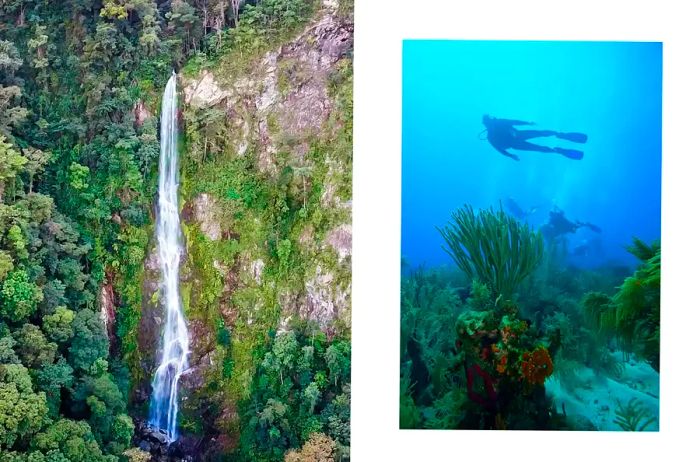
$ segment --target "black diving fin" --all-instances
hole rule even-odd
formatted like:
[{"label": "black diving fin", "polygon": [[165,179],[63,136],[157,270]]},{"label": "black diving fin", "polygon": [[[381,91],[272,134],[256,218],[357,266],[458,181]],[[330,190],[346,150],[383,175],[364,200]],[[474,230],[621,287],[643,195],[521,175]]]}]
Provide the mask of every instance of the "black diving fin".
[{"label": "black diving fin", "polygon": [[557,147],[552,149],[554,150],[554,151],[565,156],[566,157],[575,160],[579,160],[583,158],[584,153],[581,151],[570,149],[566,149]]},{"label": "black diving fin", "polygon": [[555,137],[562,139],[578,143],[586,143],[588,138],[589,137],[585,134],[581,133],[558,133]]}]

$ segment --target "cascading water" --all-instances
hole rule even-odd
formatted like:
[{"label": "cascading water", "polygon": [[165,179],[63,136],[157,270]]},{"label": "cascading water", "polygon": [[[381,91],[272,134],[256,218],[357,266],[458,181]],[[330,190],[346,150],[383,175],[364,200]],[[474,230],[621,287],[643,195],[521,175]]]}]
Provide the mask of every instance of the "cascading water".
[{"label": "cascading water", "polygon": [[166,86],[163,96],[161,112],[161,147],[159,167],[159,191],[156,228],[159,260],[161,269],[160,301],[165,308],[166,321],[162,338],[162,356],[153,380],[153,392],[150,405],[150,425],[166,432],[170,442],[177,440],[178,382],[183,372],[188,369],[189,337],[183,312],[179,291],[179,268],[182,251],[182,244],[178,202],[178,134],[176,76],[174,71]]}]

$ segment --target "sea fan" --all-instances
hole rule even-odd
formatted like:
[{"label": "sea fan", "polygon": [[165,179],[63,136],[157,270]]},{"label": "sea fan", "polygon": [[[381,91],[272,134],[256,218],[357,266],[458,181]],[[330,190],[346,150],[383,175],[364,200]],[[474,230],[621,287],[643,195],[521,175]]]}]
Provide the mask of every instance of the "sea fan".
[{"label": "sea fan", "polygon": [[651,415],[651,413],[637,398],[633,398],[628,401],[627,405],[622,405],[618,399],[615,412],[616,416],[614,422],[625,431],[644,431],[650,424],[654,423],[657,419]]},{"label": "sea fan", "polygon": [[506,299],[510,298],[519,284],[531,273],[540,262],[543,255],[544,243],[541,233],[532,231],[529,226],[520,222],[502,210],[496,211],[489,209],[475,213],[472,207],[467,205],[452,214],[452,221],[438,230],[447,243],[443,248],[470,280],[476,278],[485,283],[492,289],[494,296],[502,295]]}]

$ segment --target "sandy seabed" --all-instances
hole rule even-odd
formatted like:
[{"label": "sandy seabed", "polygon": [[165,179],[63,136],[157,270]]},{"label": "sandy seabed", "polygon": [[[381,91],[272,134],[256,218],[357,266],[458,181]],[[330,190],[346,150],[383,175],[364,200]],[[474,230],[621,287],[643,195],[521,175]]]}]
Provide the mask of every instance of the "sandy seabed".
[{"label": "sandy seabed", "polygon": [[[592,369],[585,367],[576,372],[581,384],[574,389],[570,390],[563,386],[559,379],[552,377],[545,384],[546,392],[555,402],[557,410],[561,412],[563,407],[570,418],[580,416],[590,421],[598,430],[609,431],[618,431],[622,430],[614,421],[616,417],[615,411],[618,401],[623,405],[627,405],[630,399],[635,398],[644,405],[656,420],[645,428],[645,431],[659,431],[658,419],[659,415],[659,374],[646,363],[629,360],[624,363],[624,371],[619,379],[614,379],[596,374]],[[622,357],[620,353],[616,353],[616,358],[622,362]]]}]

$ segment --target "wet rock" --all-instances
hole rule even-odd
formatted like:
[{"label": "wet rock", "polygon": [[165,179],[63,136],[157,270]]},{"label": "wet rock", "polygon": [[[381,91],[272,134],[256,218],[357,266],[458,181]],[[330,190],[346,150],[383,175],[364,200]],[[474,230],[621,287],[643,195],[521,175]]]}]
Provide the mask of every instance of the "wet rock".
[{"label": "wet rock", "polygon": [[[139,323],[139,329],[137,339],[143,367],[145,372],[144,381],[150,381],[155,366],[164,320],[163,316],[164,312],[163,308],[159,302],[160,272],[158,253],[155,245],[151,245],[144,264],[145,269],[142,290],[141,317]],[[142,387],[147,388],[150,384],[144,383]]]},{"label": "wet rock", "polygon": [[139,449],[140,449],[146,452],[150,453],[152,449],[152,445],[148,442],[144,440],[141,440],[138,445]]},{"label": "wet rock", "polygon": [[113,287],[111,283],[105,283],[101,285],[99,292],[99,297],[100,315],[105,327],[105,332],[108,337],[110,345],[110,350],[111,352],[115,344],[116,340],[114,332],[115,314],[115,299]]},{"label": "wet rock", "polygon": [[177,440],[172,443],[168,441],[167,434],[162,430],[153,428],[141,419],[134,419],[135,429],[132,445],[137,447],[141,450],[149,453],[153,462],[192,462],[206,460],[201,455],[207,451],[203,446],[201,438],[188,435],[181,435]]}]

